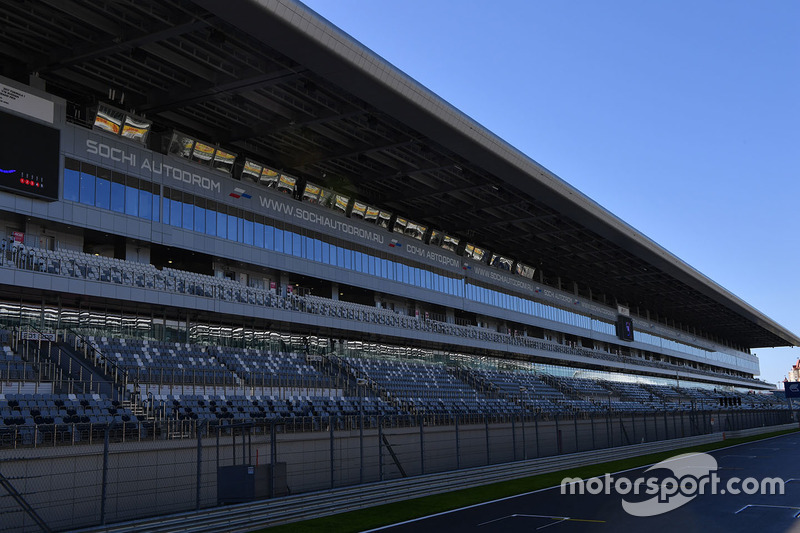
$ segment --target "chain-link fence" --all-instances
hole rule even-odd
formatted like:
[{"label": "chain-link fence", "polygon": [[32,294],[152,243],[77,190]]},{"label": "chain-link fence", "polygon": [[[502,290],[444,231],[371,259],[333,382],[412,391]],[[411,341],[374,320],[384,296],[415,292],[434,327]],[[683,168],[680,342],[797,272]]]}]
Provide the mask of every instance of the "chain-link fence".
[{"label": "chain-link fence", "polygon": [[788,423],[794,418],[790,411],[731,410],[626,413],[599,413],[582,417],[482,416],[315,417],[278,419],[220,425],[190,420],[108,426],[76,425],[68,430],[37,425],[26,443],[11,436],[0,450],[0,521],[3,531],[57,531],[164,514],[384,480],[631,444]]}]

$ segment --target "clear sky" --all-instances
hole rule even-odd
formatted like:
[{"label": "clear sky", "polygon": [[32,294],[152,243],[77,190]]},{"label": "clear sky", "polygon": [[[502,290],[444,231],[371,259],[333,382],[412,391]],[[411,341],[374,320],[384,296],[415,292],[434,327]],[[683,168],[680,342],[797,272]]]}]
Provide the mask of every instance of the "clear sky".
[{"label": "clear sky", "polygon": [[[793,0],[749,1],[676,0],[665,2],[572,0],[568,2],[532,0],[306,0],[305,4],[464,112],[698,270],[795,333],[799,335],[800,207],[800,2]],[[761,360],[761,377],[772,384],[782,380],[800,353],[800,348],[755,349]]]}]

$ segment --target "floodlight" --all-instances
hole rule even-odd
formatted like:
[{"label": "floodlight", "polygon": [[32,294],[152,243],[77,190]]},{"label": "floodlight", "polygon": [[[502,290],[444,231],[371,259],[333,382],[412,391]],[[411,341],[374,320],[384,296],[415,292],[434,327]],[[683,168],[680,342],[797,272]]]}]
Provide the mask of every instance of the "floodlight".
[{"label": "floodlight", "polygon": [[200,141],[196,141],[192,150],[190,160],[207,165],[211,163],[215,151],[215,147]]},{"label": "floodlight", "polygon": [[350,216],[364,219],[367,207],[366,204],[360,203],[362,202],[355,201],[351,210]]},{"label": "floodlight", "polygon": [[141,143],[145,143],[152,124],[152,122],[126,115],[121,134],[121,136]]},{"label": "floodlight", "polygon": [[259,181],[262,185],[269,187],[276,187],[278,183],[279,179],[279,173],[276,171],[267,167],[264,167],[261,174]]},{"label": "floodlight", "polygon": [[246,179],[250,181],[257,182],[261,175],[263,168],[261,164],[249,159],[245,159],[241,174],[241,179]]},{"label": "floodlight", "polygon": [[281,174],[278,181],[277,186],[278,190],[287,194],[293,195],[296,190],[296,185],[297,179],[291,176]]},{"label": "floodlight", "polygon": [[458,238],[445,234],[441,247],[445,249],[449,250],[455,253],[458,247],[460,240]]},{"label": "floodlight", "polygon": [[364,219],[371,222],[377,222],[380,211],[377,207],[367,206],[364,216]]},{"label": "floodlight", "polygon": [[490,265],[495,267],[501,270],[511,271],[513,260],[498,254],[492,254],[490,262]]},{"label": "floodlight", "polygon": [[195,139],[189,136],[176,131],[174,131],[172,136],[169,148],[167,152],[187,159],[191,156],[193,147],[195,142]]},{"label": "floodlight", "polygon": [[119,135],[121,131],[123,122],[125,118],[125,113],[104,104],[100,104],[97,109],[96,115],[94,121],[94,127],[111,133],[115,135]]},{"label": "floodlight", "polygon": [[387,229],[389,228],[391,218],[393,217],[391,212],[381,210],[378,216],[377,223],[380,226]]},{"label": "floodlight", "polygon": [[347,208],[350,201],[350,198],[346,196],[340,194],[336,194],[334,206],[333,206],[335,210],[339,210],[343,213],[347,213]]},{"label": "floodlight", "polygon": [[465,255],[470,258],[477,261],[481,261],[485,255],[486,251],[472,244],[467,244],[465,251]]},{"label": "floodlight", "polygon": [[302,198],[302,200],[307,201],[311,203],[317,203],[320,195],[321,189],[320,187],[312,183],[308,182],[305,186]]},{"label": "floodlight", "polygon": [[515,266],[515,270],[518,275],[531,279],[533,279],[535,272],[535,268],[527,265],[523,263],[517,262]]},{"label": "floodlight", "polygon": [[234,164],[237,154],[225,151],[217,148],[213,158],[212,167],[217,170],[220,170],[229,174],[232,172]]},{"label": "floodlight", "polygon": [[404,233],[408,222],[405,218],[397,217],[394,222],[393,231],[397,233]]}]

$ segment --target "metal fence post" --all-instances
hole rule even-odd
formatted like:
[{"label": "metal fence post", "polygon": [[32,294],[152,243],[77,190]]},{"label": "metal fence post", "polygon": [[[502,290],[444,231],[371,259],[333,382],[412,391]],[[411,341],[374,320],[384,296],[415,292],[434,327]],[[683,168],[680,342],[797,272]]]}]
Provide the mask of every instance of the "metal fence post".
[{"label": "metal fence post", "polygon": [[517,461],[516,446],[516,438],[515,421],[515,417],[513,414],[511,418],[512,434],[512,453],[513,461]]},{"label": "metal fence post", "polygon": [[577,418],[577,414],[574,414],[573,416],[575,435],[575,451],[578,452],[579,450],[578,427]]},{"label": "metal fence post", "polygon": [[202,470],[202,441],[201,424],[199,421],[196,425],[197,439],[197,461],[196,484],[196,510],[200,509],[201,490]]},{"label": "metal fence post", "polygon": [[382,419],[383,417],[379,415],[378,418],[378,446],[379,478],[380,482],[384,480],[383,457],[383,442]]},{"label": "metal fence post", "polygon": [[330,485],[331,489],[334,488],[334,429],[335,417],[331,417],[329,420],[330,448]]},{"label": "metal fence post", "polygon": [[[364,483],[364,436],[363,432],[364,426],[364,416],[362,411],[360,416],[359,429],[359,447],[360,453],[359,476],[359,483]],[[363,409],[363,403],[362,406]]]},{"label": "metal fence post", "polygon": [[420,446],[420,473],[423,474],[425,473],[425,469],[424,458],[425,457],[424,450],[424,440],[423,419],[422,415],[418,415],[419,432]]},{"label": "metal fence post", "polygon": [[486,451],[486,464],[489,465],[490,463],[490,451],[489,432],[488,415],[484,415],[485,429]]},{"label": "metal fence post", "polygon": [[455,416],[455,427],[456,449],[456,468],[460,470],[460,444],[459,421],[459,416],[457,413]]},{"label": "metal fence post", "polygon": [[269,488],[269,496],[274,498],[275,491],[275,472],[277,460],[277,446],[276,437],[277,433],[276,429],[277,425],[276,421],[272,420],[270,424],[270,465]]},{"label": "metal fence post", "polygon": [[109,448],[109,441],[110,433],[109,426],[105,425],[104,438],[103,460],[102,473],[101,497],[100,520],[101,525],[105,525],[106,521],[105,515],[106,509],[107,482],[108,476]]}]

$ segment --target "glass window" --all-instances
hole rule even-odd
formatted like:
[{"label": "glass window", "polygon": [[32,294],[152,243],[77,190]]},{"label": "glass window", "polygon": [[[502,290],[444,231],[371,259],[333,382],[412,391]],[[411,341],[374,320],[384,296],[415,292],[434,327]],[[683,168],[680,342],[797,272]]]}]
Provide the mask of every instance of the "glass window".
[{"label": "glass window", "polygon": [[237,228],[238,226],[237,217],[231,214],[227,214],[227,238],[234,241],[237,240]]},{"label": "glass window", "polygon": [[95,176],[82,171],[80,174],[80,202],[87,205],[94,205],[95,201]]},{"label": "glass window", "polygon": [[322,257],[321,261],[324,263],[329,264],[330,258],[330,245],[327,243],[322,242],[321,253],[321,257]]},{"label": "glass window", "polygon": [[152,193],[144,190],[139,190],[139,217],[150,220],[152,217]]},{"label": "glass window", "polygon": [[195,205],[194,208],[194,230],[205,234],[206,217],[205,214],[205,208]]},{"label": "glass window", "polygon": [[223,238],[227,238],[227,227],[228,229],[227,215],[221,212],[217,212],[216,219],[217,223],[216,234],[219,237]]},{"label": "glass window", "polygon": [[314,250],[313,259],[318,262],[323,262],[322,254],[323,242],[317,239],[313,239],[313,244]]},{"label": "glass window", "polygon": [[63,194],[65,200],[79,201],[80,195],[80,174],[78,170],[69,169],[65,169],[64,174],[64,190]]},{"label": "glass window", "polygon": [[185,229],[194,229],[194,208],[193,204],[181,202],[182,214],[182,227]]},{"label": "glass window", "polygon": [[293,237],[293,233],[287,230],[283,230],[283,249],[284,253],[291,254],[293,253],[292,243]]},{"label": "glass window", "polygon": [[237,225],[237,238],[238,242],[245,242],[244,237],[244,219],[241,217],[236,217]]},{"label": "glass window", "polygon": [[217,225],[217,220],[216,222],[217,212],[210,208],[205,210],[205,219],[206,217],[205,228],[206,234],[211,235],[216,235]]},{"label": "glass window", "polygon": [[256,247],[263,248],[264,246],[264,225],[258,222],[254,222],[254,234],[253,243]]},{"label": "glass window", "polygon": [[274,250],[278,252],[283,252],[284,248],[283,249],[284,239],[284,231],[275,227],[274,234]]},{"label": "glass window", "polygon": [[[124,184],[113,181],[111,187],[111,209],[116,212],[123,213],[125,209],[125,188]],[[164,216],[164,220],[169,220],[168,216]]]},{"label": "glass window", "polygon": [[96,191],[95,206],[105,209],[110,209],[110,193],[111,187],[110,176],[104,177],[99,177],[98,175],[96,183]]},{"label": "glass window", "polygon": [[314,250],[315,246],[315,239],[308,237],[303,237],[304,247],[304,252],[303,256],[309,260],[313,260],[315,256]]},{"label": "glass window", "polygon": [[125,186],[125,213],[134,216],[138,216],[138,190],[130,186]]},{"label": "glass window", "polygon": [[271,250],[275,250],[275,228],[270,225],[265,225],[264,230],[264,245],[265,249]]},{"label": "glass window", "polygon": [[[171,204],[169,199],[165,198],[163,204],[163,219],[165,223],[169,223],[170,219],[170,206]],[[112,186],[112,193],[113,191],[113,184]]]},{"label": "glass window", "polygon": [[253,234],[254,230],[254,222],[248,220],[244,220],[243,225],[244,223],[243,242],[246,244],[252,245],[254,242]]},{"label": "glass window", "polygon": [[152,220],[158,222],[159,220],[159,214],[160,210],[159,209],[160,197],[157,192],[152,195]]},{"label": "glass window", "polygon": [[175,200],[169,200],[170,204],[170,224],[174,226],[181,227],[182,209],[182,202]]}]

